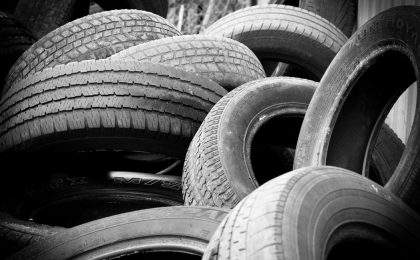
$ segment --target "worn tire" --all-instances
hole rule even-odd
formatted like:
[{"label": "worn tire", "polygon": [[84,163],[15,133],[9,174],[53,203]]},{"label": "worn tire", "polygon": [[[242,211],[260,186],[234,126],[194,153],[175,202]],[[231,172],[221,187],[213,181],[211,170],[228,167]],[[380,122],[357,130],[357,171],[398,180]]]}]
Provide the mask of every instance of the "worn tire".
[{"label": "worn tire", "polygon": [[[393,8],[381,13],[373,18],[359,29],[339,52],[322,79],[320,86],[316,91],[303,123],[296,152],[294,167],[298,168],[307,166],[326,165],[338,166],[360,173],[366,173],[372,151],[381,125],[392,106],[403,92],[407,88],[414,82],[419,74],[418,67],[420,63],[419,43],[415,32],[420,31],[420,7],[410,6]],[[404,152],[396,169],[386,187],[408,204],[417,210],[420,210],[420,147],[417,142],[420,138],[420,107],[417,106],[413,125]]]},{"label": "worn tire", "polygon": [[189,143],[205,116],[211,108],[226,92],[222,87],[210,80],[191,73],[157,64],[117,60],[97,60],[91,61],[75,62],[46,69],[16,84],[3,98],[0,102],[0,151],[10,154],[21,152],[67,153],[71,152],[105,150],[118,151],[140,151],[161,154],[183,159]]},{"label": "worn tire", "polygon": [[386,189],[355,173],[340,168],[323,166],[325,167],[310,167],[292,171],[265,184],[251,194],[235,207],[222,222],[212,237],[203,259],[311,259],[418,259],[420,255],[419,245],[420,239],[420,217],[410,208]]},{"label": "worn tire", "polygon": [[91,259],[96,257],[109,258],[136,253],[144,254],[148,251],[157,255],[164,255],[165,250],[174,259],[189,259],[190,254],[202,255],[209,240],[221,221],[226,215],[227,211],[221,209],[196,207],[185,207],[181,206],[159,208],[137,211],[114,216],[87,223],[62,232],[48,239],[32,245],[22,250],[9,259],[70,259],[76,257],[84,257]]},{"label": "worn tire", "polygon": [[8,74],[3,93],[9,89],[13,84],[29,75],[44,69],[50,67],[71,62],[94,59],[104,59],[122,50],[143,42],[165,37],[169,37],[182,34],[177,29],[166,20],[154,14],[145,11],[133,10],[116,10],[114,11],[103,12],[83,17],[60,27],[46,35],[28,49],[15,63]]},{"label": "worn tire", "polygon": [[26,51],[36,40],[31,31],[15,19],[0,11],[0,61],[1,59],[0,68],[0,91],[3,87],[3,82],[7,74],[12,66],[25,50]]},{"label": "worn tire", "polygon": [[[183,193],[185,205],[196,205],[232,208],[250,193],[265,182],[286,172],[292,170],[293,152],[289,151],[295,149],[303,119],[307,108],[318,84],[312,81],[295,78],[271,78],[250,82],[227,94],[214,106],[205,119],[190,145],[184,165],[183,180]],[[404,145],[390,128],[385,125],[381,132],[379,140],[373,154],[373,159],[371,164],[372,174],[367,176],[382,185],[388,181],[396,167],[404,149]]]},{"label": "worn tire", "polygon": [[135,9],[142,10],[154,13],[164,18],[166,18],[168,11],[168,0],[152,0],[154,1],[146,0],[121,0],[117,1],[111,0],[95,0],[102,8],[106,10],[121,9]]},{"label": "worn tire", "polygon": [[0,212],[0,256],[3,260],[3,258],[12,254],[30,245],[64,230],[64,228],[50,226],[33,223],[34,222],[20,220],[6,213]]},{"label": "worn tire", "polygon": [[[78,8],[78,4],[81,0],[62,0],[58,1],[54,0],[19,0],[14,12],[14,16],[32,31],[37,38],[41,38],[58,27],[71,21],[79,11]],[[86,13],[80,13],[81,16],[87,15],[87,11]]]},{"label": "worn tire", "polygon": [[[299,66],[309,71],[315,79],[320,79],[334,57],[341,47],[347,41],[347,37],[336,27],[325,19],[311,12],[295,7],[283,5],[269,5],[265,6],[257,6],[241,9],[222,18],[206,29],[204,33],[208,35],[215,35],[227,37],[238,41],[249,47],[256,55],[264,65],[264,59],[276,60]],[[266,71],[267,76],[272,74]]]},{"label": "worn tire", "polygon": [[190,72],[194,72],[209,78],[228,90],[231,90],[238,86],[250,81],[266,77],[264,71],[260,62],[253,52],[244,45],[236,41],[223,37],[200,35],[187,35],[161,39],[137,45],[113,55],[110,59],[134,59],[142,62],[147,61],[147,62],[160,63]]},{"label": "worn tire", "polygon": [[[3,208],[9,213],[23,220],[30,220],[37,223],[68,228],[88,222],[110,216],[132,211],[158,207],[183,205],[181,186],[181,176],[176,176],[149,174],[137,172],[103,171],[83,171],[75,172],[64,170],[56,172],[40,172],[36,177],[22,175],[19,181],[9,181],[8,187],[3,187],[1,194],[6,197],[9,193],[7,200],[2,199]],[[12,187],[12,183],[19,183],[19,186]]]}]

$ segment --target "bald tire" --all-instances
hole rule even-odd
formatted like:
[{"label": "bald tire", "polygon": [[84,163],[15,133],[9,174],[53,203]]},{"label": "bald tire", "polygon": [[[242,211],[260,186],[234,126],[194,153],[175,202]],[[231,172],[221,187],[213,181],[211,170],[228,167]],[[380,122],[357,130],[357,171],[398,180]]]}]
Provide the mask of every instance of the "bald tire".
[{"label": "bald tire", "polygon": [[125,255],[138,251],[143,252],[149,250],[158,249],[166,251],[177,251],[200,256],[203,254],[209,240],[221,221],[226,215],[227,211],[221,209],[200,207],[190,207],[181,206],[177,207],[165,207],[131,212],[110,217],[87,223],[67,230],[22,250],[9,259],[71,259],[75,257],[90,259],[101,256],[106,258]]},{"label": "bald tire", "polygon": [[213,106],[227,91],[212,81],[194,74],[157,64],[117,60],[98,60],[62,65],[44,70],[18,83],[0,102],[0,151],[12,155],[19,152],[33,152],[41,150],[47,153],[61,152],[106,150],[119,151],[142,151],[183,158],[189,143],[205,116]]},{"label": "bald tire", "polygon": [[98,13],[86,16],[66,24],[47,34],[23,53],[10,70],[3,88],[3,94],[18,81],[34,73],[42,70],[46,68],[77,61],[97,59],[104,59],[120,51],[143,42],[166,37],[169,37],[182,34],[176,28],[165,19],[149,12],[137,10],[115,10],[111,11]]},{"label": "bald tire", "polygon": [[157,40],[137,45],[113,55],[110,59],[134,59],[143,62],[148,62],[159,63],[174,67],[183,70],[196,73],[209,78],[228,90],[232,89],[250,81],[266,77],[264,71],[260,62],[253,52],[247,47],[239,42],[224,37],[201,35],[186,35],[184,36],[177,36]]},{"label": "bald tire", "polygon": [[[228,214],[212,237],[203,259],[294,259],[371,259],[377,257],[381,259],[418,259],[420,255],[418,245],[420,241],[420,216],[399,199],[377,184],[355,173],[340,168],[324,166],[302,168],[280,176],[263,185],[243,200]],[[359,247],[352,250],[342,248],[345,243],[358,243]]]}]

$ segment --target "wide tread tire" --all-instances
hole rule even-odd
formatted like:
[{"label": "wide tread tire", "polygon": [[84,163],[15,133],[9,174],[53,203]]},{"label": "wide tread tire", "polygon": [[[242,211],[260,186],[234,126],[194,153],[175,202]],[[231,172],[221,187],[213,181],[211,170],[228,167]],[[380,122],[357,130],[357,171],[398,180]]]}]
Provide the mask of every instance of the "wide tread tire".
[{"label": "wide tread tire", "polygon": [[58,152],[107,150],[136,151],[145,151],[183,158],[189,143],[204,118],[211,108],[226,92],[222,87],[210,80],[197,75],[161,65],[134,61],[110,60],[76,62],[46,69],[20,82],[4,96],[0,103],[0,152],[27,152],[41,149],[48,153]]},{"label": "wide tread tire", "polygon": [[264,71],[260,62],[253,52],[246,46],[236,41],[223,37],[200,35],[188,35],[184,36],[177,36],[156,40],[138,45],[113,55],[110,59],[134,59],[143,62],[147,62],[160,63],[190,72],[194,72],[211,79],[228,90],[232,89],[250,81],[266,77]]},{"label": "wide tread tire", "polygon": [[[222,222],[212,237],[203,259],[277,259],[288,260],[296,259],[321,260],[326,259],[335,247],[343,242],[354,241],[370,242],[381,245],[382,251],[375,250],[346,252],[344,257],[334,259],[369,259],[373,258],[386,259],[419,259],[420,251],[418,245],[420,241],[420,217],[409,207],[391,193],[375,183],[355,173],[340,168],[324,166],[303,168],[288,173],[274,179],[260,187],[239,203]],[[387,255],[390,251],[393,255]],[[355,257],[345,257],[350,255]]]},{"label": "wide tread tire", "polygon": [[34,73],[42,70],[46,68],[77,61],[106,58],[120,51],[143,42],[166,37],[169,37],[181,34],[176,28],[165,19],[149,12],[136,10],[116,10],[89,15],[66,24],[47,34],[23,53],[13,66],[8,75],[3,89],[3,93],[9,89],[16,82]]}]

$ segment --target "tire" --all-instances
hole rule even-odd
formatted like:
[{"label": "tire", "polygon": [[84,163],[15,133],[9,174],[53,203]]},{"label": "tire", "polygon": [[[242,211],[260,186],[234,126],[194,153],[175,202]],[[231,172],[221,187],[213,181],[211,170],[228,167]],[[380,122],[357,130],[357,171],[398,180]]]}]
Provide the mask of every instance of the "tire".
[{"label": "tire", "polygon": [[134,59],[142,62],[147,61],[147,62],[160,63],[190,72],[194,72],[206,77],[214,81],[226,89],[231,90],[238,86],[250,81],[266,77],[261,64],[258,59],[252,51],[241,43],[227,38],[221,37],[201,35],[187,35],[161,39],[138,45],[113,55],[110,59]]},{"label": "tire", "polygon": [[[39,0],[35,1],[31,0],[19,0],[14,12],[14,16],[28,27],[35,35],[38,39],[66,23],[70,22],[77,12],[78,2],[83,2],[79,0],[62,0],[58,1],[54,0]],[[88,14],[87,12],[79,15],[83,16]]]},{"label": "tire", "polygon": [[205,116],[211,108],[227,91],[212,81],[194,74],[157,64],[115,60],[97,60],[70,63],[43,70],[16,84],[0,102],[0,151],[8,155],[25,153],[62,154],[85,151],[120,151],[133,152],[140,151],[165,155],[180,159],[184,158],[189,143]]},{"label": "tire", "polygon": [[2,202],[7,212],[23,220],[30,220],[37,223],[68,228],[106,217],[132,211],[157,207],[178,206],[183,204],[181,188],[181,177],[177,176],[149,174],[137,172],[106,171],[88,171],[74,172],[66,170],[55,172],[42,172],[33,177],[26,175],[20,181],[18,186],[3,187],[3,195],[9,194],[8,199]]},{"label": "tire", "polygon": [[83,17],[56,29],[42,38],[28,49],[15,63],[8,74],[3,93],[9,89],[16,82],[38,71],[61,64],[78,61],[96,59],[104,59],[122,50],[146,41],[173,36],[182,34],[177,29],[166,20],[154,14],[148,12],[136,10],[116,10],[114,11],[103,12]]},{"label": "tire", "polygon": [[20,250],[29,245],[37,242],[45,238],[53,235],[59,232],[64,230],[63,228],[37,224],[29,221],[23,221],[15,218],[5,213],[0,213],[0,256],[2,259]]},{"label": "tire", "polygon": [[96,257],[109,258],[119,256],[139,253],[143,255],[147,253],[152,256],[156,255],[155,259],[160,259],[171,256],[175,259],[197,259],[202,255],[211,236],[227,212],[223,209],[195,207],[168,207],[137,211],[114,216],[81,225],[60,233],[48,239],[27,247],[10,258],[13,259],[69,259],[75,257],[86,257],[86,259],[92,259]]},{"label": "tire", "polygon": [[[24,51],[28,49],[36,40],[30,31],[18,21],[2,12],[0,12],[0,61],[1,59],[0,68],[0,82],[3,82],[8,72],[14,63]],[[0,89],[2,88],[2,84],[0,84]]]},{"label": "tire", "polygon": [[[368,170],[369,161],[379,129],[386,116],[400,94],[416,80],[417,71],[412,70],[420,63],[420,57],[417,53],[417,40],[412,38],[411,30],[401,30],[402,26],[410,25],[417,25],[412,28],[420,30],[419,22],[420,8],[411,6],[392,8],[376,16],[358,30],[337,55],[324,76],[314,96],[303,123],[299,138],[294,164],[294,168],[299,168],[307,166],[326,165],[338,166],[356,172],[366,174]],[[420,138],[420,128],[418,124],[420,115],[417,107],[412,129],[403,154],[399,163],[391,179],[387,182],[386,187],[408,204],[417,210],[420,210],[420,176],[419,172],[420,160],[420,147],[417,142]]]},{"label": "tire", "polygon": [[[217,206],[231,209],[250,193],[262,184],[275,177],[292,170],[294,151],[304,116],[307,108],[318,84],[312,81],[295,78],[279,78],[271,78],[250,82],[236,89],[225,96],[214,106],[205,119],[190,145],[184,165],[183,180],[183,193],[185,205]],[[381,137],[374,152],[371,166],[372,172],[368,177],[382,185],[389,179],[396,167],[403,151],[404,146],[392,130],[386,124],[380,134]]]},{"label": "tire", "polygon": [[[219,20],[206,29],[204,33],[208,35],[223,36],[236,40],[244,44],[252,50],[260,60],[264,67],[264,59],[281,61],[302,67],[309,71],[314,78],[320,79],[337,52],[341,47],[347,41],[347,37],[337,28],[332,24],[323,18],[315,14],[299,8],[283,5],[269,5],[265,6],[256,6],[242,9],[228,15]],[[266,75],[271,75],[270,71],[266,71]]]},{"label": "tire", "polygon": [[355,173],[343,169],[323,166],[325,167],[310,167],[292,171],[265,184],[251,194],[233,209],[223,221],[215,232],[203,257],[204,260],[213,259],[280,259],[418,259],[420,255],[418,245],[420,241],[420,217],[409,207],[382,187]]},{"label": "tire", "polygon": [[357,0],[299,0],[299,7],[315,13],[326,19],[332,23],[340,29],[347,37],[351,36],[356,25],[357,9]]},{"label": "tire", "polygon": [[136,9],[151,12],[160,16],[166,18],[168,11],[168,0],[155,0],[151,1],[147,0],[121,0],[117,1],[111,0],[95,0],[102,8],[106,10],[121,9]]}]

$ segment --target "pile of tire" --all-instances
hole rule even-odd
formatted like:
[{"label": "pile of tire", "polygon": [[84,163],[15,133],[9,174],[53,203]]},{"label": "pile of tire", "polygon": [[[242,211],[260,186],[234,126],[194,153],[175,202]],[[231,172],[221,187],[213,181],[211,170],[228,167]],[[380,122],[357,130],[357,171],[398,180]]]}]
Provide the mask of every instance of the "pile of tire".
[{"label": "pile of tire", "polygon": [[[420,7],[397,7],[381,13],[360,28],[348,39],[341,29],[349,35],[348,17],[326,19],[303,8],[277,4],[245,8],[221,18],[199,35],[183,35],[164,18],[135,5],[136,0],[117,1],[122,7],[137,8],[99,12],[68,21],[43,35],[36,34],[9,15],[0,16],[0,32],[5,31],[5,38],[18,31],[15,48],[1,46],[10,56],[11,62],[4,64],[0,102],[0,161],[3,171],[0,186],[0,258],[19,259],[93,259],[155,257],[177,257],[185,259],[349,259],[395,258],[414,259],[419,258],[420,226],[419,129],[417,112],[410,137],[405,145],[383,121],[400,94],[417,79],[419,57],[417,40],[420,29]],[[166,12],[164,1],[155,1],[153,12]],[[86,14],[79,1],[67,1],[77,12]],[[113,9],[112,1],[97,1],[103,9]],[[302,6],[317,6],[321,1],[302,1]],[[353,6],[341,4],[341,13]],[[19,24],[19,29],[11,30],[11,24]]]}]

